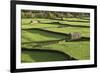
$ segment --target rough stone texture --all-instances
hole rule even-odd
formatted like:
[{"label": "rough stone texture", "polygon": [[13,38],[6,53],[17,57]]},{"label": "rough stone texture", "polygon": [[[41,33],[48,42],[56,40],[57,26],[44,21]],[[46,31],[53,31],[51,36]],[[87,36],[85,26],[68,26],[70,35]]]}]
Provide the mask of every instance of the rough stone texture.
[{"label": "rough stone texture", "polygon": [[69,34],[70,36],[70,40],[77,40],[81,39],[81,34],[78,32],[74,32]]},{"label": "rough stone texture", "polygon": [[63,40],[61,41],[57,42],[60,44],[61,44],[67,41]]},{"label": "rough stone texture", "polygon": [[38,23],[38,21],[36,20],[31,20],[31,24]]}]

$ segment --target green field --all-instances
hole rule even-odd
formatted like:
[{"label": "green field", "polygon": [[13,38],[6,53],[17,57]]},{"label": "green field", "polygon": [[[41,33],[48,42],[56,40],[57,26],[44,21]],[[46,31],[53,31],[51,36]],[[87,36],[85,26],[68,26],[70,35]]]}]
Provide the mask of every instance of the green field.
[{"label": "green field", "polygon": [[[81,39],[76,41],[64,41],[55,42],[62,39],[66,39],[68,36],[66,34],[74,32],[78,32],[80,33],[82,37],[90,38],[90,21],[88,17],[88,19],[74,18],[64,18],[63,20],[55,19],[51,19],[35,18],[22,18],[21,23],[22,26],[21,31],[21,48],[23,49],[22,52],[21,57],[21,61],[26,63],[27,62],[39,62],[56,61],[62,61],[67,60],[65,61],[74,60],[85,60],[90,59],[90,41],[86,39],[84,40]],[[30,23],[31,19],[32,20],[40,21],[37,23]],[[52,33],[55,32],[57,33]],[[62,34],[59,34],[60,33]],[[42,51],[39,51],[40,50]]]},{"label": "green field", "polygon": [[[43,62],[52,61],[56,61],[63,60],[61,61],[70,60],[76,60],[72,57],[71,57],[68,55],[64,53],[59,51],[49,50],[45,50],[33,49],[29,50],[28,48],[28,50],[24,48],[24,50],[22,54],[23,59],[22,57],[22,62]],[[58,56],[59,56],[59,57],[58,58]],[[66,57],[67,57],[67,58],[66,59]]]}]

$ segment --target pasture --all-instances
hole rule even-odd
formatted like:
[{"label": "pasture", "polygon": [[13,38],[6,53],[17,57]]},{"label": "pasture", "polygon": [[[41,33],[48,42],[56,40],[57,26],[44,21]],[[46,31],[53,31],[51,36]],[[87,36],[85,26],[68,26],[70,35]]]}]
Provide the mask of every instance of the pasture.
[{"label": "pasture", "polygon": [[[45,32],[41,30],[37,30],[34,28],[42,29],[50,31],[58,32],[66,34],[68,33],[75,32],[80,32],[81,36],[84,37],[89,37],[90,35],[89,20],[86,20],[79,19],[79,21],[81,20],[81,22],[80,22],[75,21],[77,19],[73,18],[66,18],[67,20],[71,20],[75,19],[73,22],[71,21],[68,22],[64,20],[65,21],[54,20],[54,21],[50,19],[22,19],[22,37],[21,35],[22,39],[22,48],[33,49],[49,50],[60,51],[66,54],[66,55],[70,55],[70,57],[72,57],[78,60],[85,60],[90,58],[90,44],[89,40],[82,41],[82,40],[77,41],[73,41],[63,42],[63,41],[59,43],[60,42],[54,43],[48,43],[49,41],[58,40],[62,39],[67,37],[67,36],[59,34],[52,33],[48,32]],[[38,52],[26,51],[22,51],[22,62],[37,62],[47,61],[51,61],[66,60],[66,57],[62,55],[59,54],[61,53],[53,53],[52,51],[50,55],[50,52],[42,52],[44,51]],[[33,24],[35,23],[31,24],[28,23],[32,20],[40,20],[41,22],[42,23]],[[62,24],[52,23],[54,22],[57,21],[61,23]],[[35,57],[39,58],[38,59],[38,61],[34,58]],[[42,42],[44,41],[48,41],[46,43]],[[84,22],[84,21],[88,21],[89,22]],[[67,25],[70,24],[69,26]],[[42,55],[43,57],[40,56]],[[46,54],[46,58],[45,56]],[[45,57],[45,61],[44,59]],[[70,26],[71,25],[73,26]]]},{"label": "pasture", "polygon": [[[88,18],[85,19],[72,17],[70,18],[63,18],[63,20],[59,19],[55,19],[47,18],[48,19],[42,18],[22,18],[21,21],[21,49],[22,47],[21,56],[21,61],[25,63],[30,62],[41,62],[56,61],[60,61],[81,60],[86,60],[90,59],[90,19]],[[69,40],[69,38],[68,34],[74,32],[79,32],[82,38],[78,40]],[[37,23],[35,23],[31,21],[40,21]]]}]

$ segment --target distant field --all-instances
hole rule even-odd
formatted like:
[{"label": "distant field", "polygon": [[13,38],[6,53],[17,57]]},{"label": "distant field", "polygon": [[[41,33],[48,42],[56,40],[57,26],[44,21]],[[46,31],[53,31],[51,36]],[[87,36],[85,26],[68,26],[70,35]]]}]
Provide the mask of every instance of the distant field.
[{"label": "distant field", "polygon": [[[35,19],[31,19],[27,18],[29,19],[22,19],[21,25],[22,24],[21,36],[22,40],[21,38],[22,43],[21,41],[22,46],[20,47],[24,48],[31,49],[35,50],[33,49],[49,50],[49,51],[51,50],[51,52],[49,52],[49,53],[44,51],[45,52],[41,51],[42,52],[38,51],[22,51],[22,55],[21,58],[22,62],[38,62],[51,61],[55,61],[68,60],[67,57],[68,56],[62,55],[59,53],[52,53],[52,51],[59,51],[64,53],[65,54],[78,60],[85,60],[90,59],[90,42],[89,40],[81,41],[83,40],[75,41],[64,41],[53,43],[49,43],[48,41],[51,41],[63,39],[67,37],[68,36],[60,34],[52,33],[53,32],[55,32],[67,34],[73,32],[78,32],[80,33],[82,37],[86,37],[90,38],[90,26],[89,21],[90,23],[89,19],[73,18],[64,18],[63,20],[53,19],[41,19],[43,18],[39,19],[39,18],[37,19],[33,18]],[[30,25],[30,21],[33,20],[38,20],[41,22],[39,23],[31,23]],[[34,28],[42,29],[44,30],[51,31],[51,33],[50,32],[46,32],[41,30],[37,30]],[[43,42],[45,42],[46,40],[46,43]]]}]

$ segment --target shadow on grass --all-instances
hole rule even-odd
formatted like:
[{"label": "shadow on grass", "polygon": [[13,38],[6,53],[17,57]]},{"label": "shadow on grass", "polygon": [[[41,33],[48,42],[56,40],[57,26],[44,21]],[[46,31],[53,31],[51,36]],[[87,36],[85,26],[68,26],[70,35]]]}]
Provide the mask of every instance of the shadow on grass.
[{"label": "shadow on grass", "polygon": [[[72,19],[74,20],[62,19],[51,19],[54,20],[62,21],[73,22],[77,22],[88,23],[90,22],[89,19],[80,18],[84,20],[76,20]],[[86,20],[88,21],[83,21]]]},{"label": "shadow on grass", "polygon": [[44,23],[46,24],[50,24],[59,25],[58,29],[59,28],[66,27],[76,27],[85,28],[89,28],[91,26],[86,26],[79,24],[81,25],[78,25],[66,24],[58,22],[54,23],[56,22],[51,22],[53,23]]},{"label": "shadow on grass", "polygon": [[[39,28],[29,28],[27,29],[21,29],[32,33],[38,33],[38,34],[50,37],[53,36],[57,37],[60,36],[58,37],[63,36],[65,37],[69,35],[66,33],[67,34],[63,33],[52,31]],[[33,32],[33,30],[34,30],[34,31]]]},{"label": "shadow on grass", "polygon": [[34,48],[39,47],[46,45],[55,44],[61,42],[65,42],[63,41],[68,42],[75,42],[86,41],[90,41],[90,38],[88,37],[82,37],[81,39],[77,40],[70,40],[63,38],[65,39],[54,40],[46,41],[42,41],[34,42],[36,41],[32,42],[23,42],[22,45],[28,44],[32,44],[30,45],[34,47]]},{"label": "shadow on grass", "polygon": [[[32,33],[37,33],[41,35],[45,35],[43,36],[50,37],[54,37],[57,39],[53,40],[49,40],[45,41],[47,40],[43,41],[36,41],[32,42],[34,41],[30,42],[32,41],[28,42],[23,42],[22,45],[28,44],[32,44],[33,47],[37,47],[45,45],[55,44],[61,42],[73,42],[86,41],[90,41],[90,38],[88,37],[82,37],[79,39],[75,40],[71,40],[69,39],[69,35],[67,32],[66,34],[62,33],[55,32],[42,29],[36,28],[31,28],[29,29],[24,29],[22,30],[26,30]],[[33,31],[34,30],[36,31]],[[40,32],[38,32],[38,31],[39,31]],[[43,34],[43,33],[44,33],[45,34]],[[59,39],[59,37],[60,37],[60,38]],[[28,39],[27,38],[27,40],[28,40]]]},{"label": "shadow on grass", "polygon": [[[41,41],[41,42],[35,42],[35,43],[47,43],[47,42],[53,42],[53,41],[62,41],[62,40],[66,40],[67,42],[69,42],[69,33],[60,33],[60,32],[54,32],[55,31],[45,30],[45,29],[40,29],[40,28],[29,28],[29,29],[21,29],[31,33],[36,33],[37,34],[37,33],[41,35],[47,36],[46,37],[55,37],[55,38],[62,37],[56,40],[56,39],[55,40],[50,40],[50,41]],[[89,41],[90,39],[89,37],[81,37],[81,39],[78,39],[78,40],[70,40],[70,41]],[[34,31],[33,31],[34,30]],[[67,40],[68,40],[68,41]]]},{"label": "shadow on grass", "polygon": [[[53,50],[45,50],[41,49],[43,50],[39,49],[32,49],[26,48],[22,48],[22,62],[42,62],[55,61],[60,61],[73,60],[78,60],[74,58],[69,55],[59,51]],[[24,58],[24,59],[23,61],[24,54],[26,54],[30,56],[31,60],[28,60]]]}]

